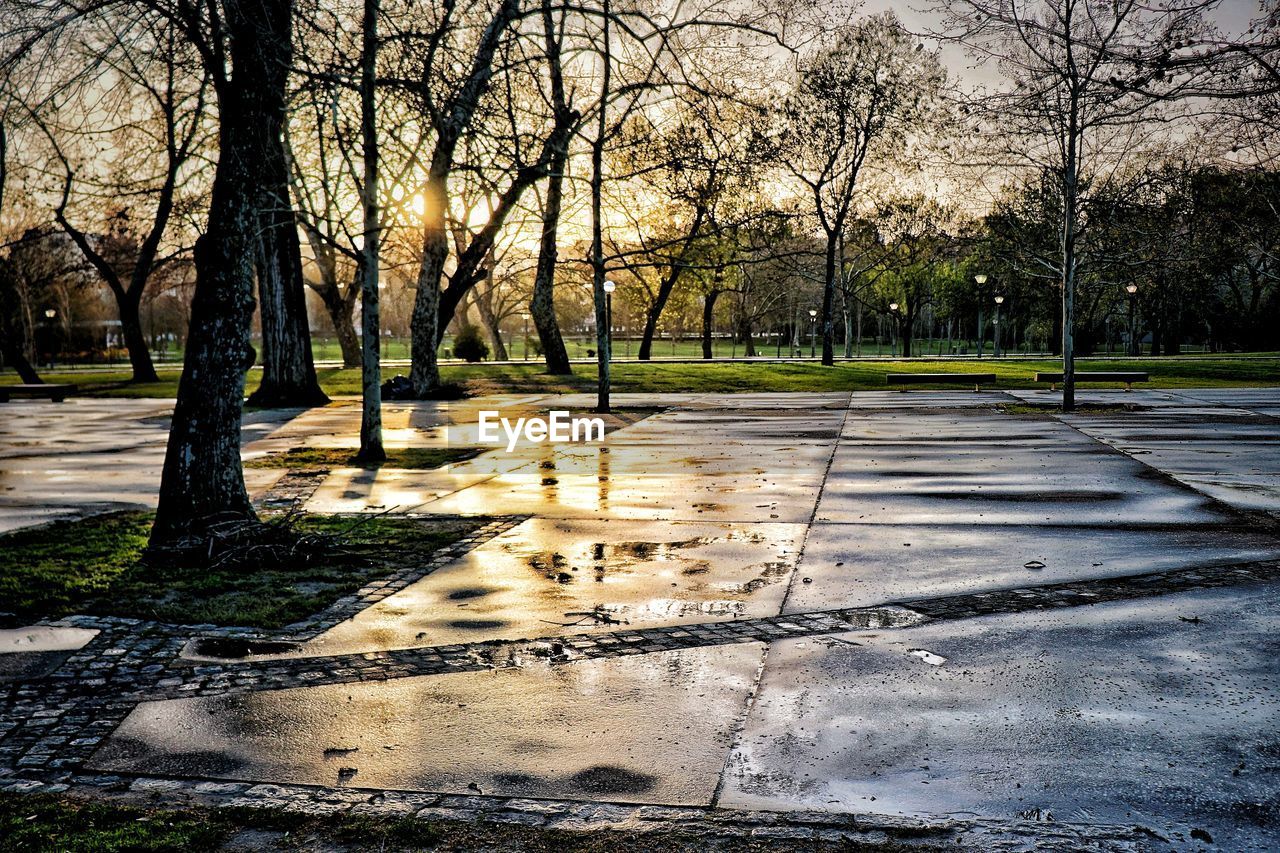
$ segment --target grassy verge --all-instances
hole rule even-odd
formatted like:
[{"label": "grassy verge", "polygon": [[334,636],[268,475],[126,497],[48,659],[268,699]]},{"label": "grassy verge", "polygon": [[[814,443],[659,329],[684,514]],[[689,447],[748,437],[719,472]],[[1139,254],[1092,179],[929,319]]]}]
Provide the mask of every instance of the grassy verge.
[{"label": "grassy verge", "polygon": [[[1018,361],[976,360],[917,360],[842,362],[828,368],[816,363],[662,363],[616,362],[613,367],[614,392],[685,392],[700,393],[886,390],[885,374],[905,372],[995,372],[1000,388],[1048,388],[1047,384],[1034,382],[1035,372],[1060,370],[1060,364],[1052,360]],[[1202,357],[1170,359],[1100,359],[1079,362],[1081,371],[1141,370],[1149,373],[1152,382],[1138,386],[1155,388],[1265,386],[1280,384],[1280,357],[1242,358]],[[451,365],[442,367],[442,379],[463,384],[470,393],[586,393],[595,389],[595,370],[578,364],[573,377],[547,376],[540,364],[507,364]],[[113,397],[173,397],[176,393],[178,371],[162,370],[160,383],[130,385],[128,372],[65,371],[45,374],[46,381],[76,383],[86,395]],[[328,368],[318,371],[323,388],[331,395],[359,395],[361,374],[355,369]],[[0,374],[0,383],[17,382],[15,373]],[[250,375],[250,388],[256,385],[256,372]]]},{"label": "grassy verge", "polygon": [[246,461],[245,468],[286,469],[296,470],[337,468],[341,467],[374,468],[383,467],[416,470],[429,470],[474,457],[481,451],[475,448],[396,448],[386,450],[387,460],[380,462],[357,461],[352,448],[310,447],[294,447],[282,453],[274,453]]},{"label": "grassy verge", "polygon": [[370,580],[424,560],[428,555],[474,530],[481,522],[474,520],[427,520],[379,517],[355,520],[349,517],[308,516],[296,523],[299,531],[337,537],[339,544],[326,559],[306,561],[298,565],[276,562],[251,570],[202,566],[150,566],[141,562],[152,520],[150,513],[121,512],[27,529],[0,536],[0,610],[26,618],[56,616],[76,612],[154,619],[166,622],[276,628],[318,612],[337,598],[355,591]]},{"label": "grassy verge", "polygon": [[[642,833],[621,831],[570,832],[497,823],[417,820],[413,818],[377,818],[349,815],[314,817],[271,809],[186,807],[180,810],[81,800],[64,797],[0,794],[0,851],[19,853],[56,850],[71,853],[124,853],[130,851],[280,850],[285,851],[486,851],[505,850],[532,853],[610,853],[622,849],[637,853],[702,853],[710,847],[723,853],[754,853],[760,851],[823,853],[830,851],[896,851],[908,848],[889,839],[882,846],[802,839],[753,839],[741,836],[701,837],[688,831],[654,828]],[[931,849],[917,842],[911,850]]]}]

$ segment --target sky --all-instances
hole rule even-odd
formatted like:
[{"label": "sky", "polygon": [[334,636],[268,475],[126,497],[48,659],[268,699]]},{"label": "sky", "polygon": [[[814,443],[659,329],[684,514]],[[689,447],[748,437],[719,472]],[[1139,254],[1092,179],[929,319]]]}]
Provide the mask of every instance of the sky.
[{"label": "sky", "polygon": [[[933,4],[925,0],[864,0],[862,10],[867,13],[876,13],[888,10],[894,11],[908,28],[915,32],[925,32],[939,28],[942,22],[938,14],[926,10]],[[950,73],[955,77],[972,83],[989,84],[1000,81],[999,69],[990,63],[975,68],[973,62],[958,46],[946,46],[943,51],[943,59]],[[1213,15],[1216,24],[1226,32],[1240,32],[1247,28],[1249,21],[1259,13],[1258,0],[1222,0]],[[946,0],[936,0],[940,4]]]}]

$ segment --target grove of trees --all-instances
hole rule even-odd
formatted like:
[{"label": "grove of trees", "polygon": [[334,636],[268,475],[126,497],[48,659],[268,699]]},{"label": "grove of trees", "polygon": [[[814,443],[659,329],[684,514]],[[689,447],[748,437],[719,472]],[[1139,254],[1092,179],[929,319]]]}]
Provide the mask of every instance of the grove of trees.
[{"label": "grove of trees", "polygon": [[239,426],[247,389],[253,405],[310,406],[325,402],[313,359],[312,328],[338,340],[343,365],[363,370],[362,455],[381,459],[379,348],[392,326],[411,339],[412,393],[421,399],[446,394],[438,368],[452,332],[478,327],[495,357],[514,356],[516,335],[529,327],[548,373],[574,372],[568,341],[589,335],[605,409],[611,345],[626,336],[646,361],[664,336],[699,338],[705,359],[724,335],[746,356],[804,353],[806,336],[827,366],[885,338],[899,355],[1047,349],[1064,359],[1064,409],[1072,408],[1074,356],[1117,347],[1175,355],[1188,345],[1214,350],[1280,350],[1280,172],[1273,161],[1280,91],[1280,14],[1271,0],[1246,17],[1218,0],[950,0],[905,22],[892,12],[868,12],[852,2],[456,0],[427,4],[395,0],[8,0],[0,27],[0,359],[33,383],[54,354],[124,352],[136,383],[156,381],[155,352],[180,351],[182,371],[152,545],[157,556],[199,549],[217,523],[254,519],[239,464]]}]

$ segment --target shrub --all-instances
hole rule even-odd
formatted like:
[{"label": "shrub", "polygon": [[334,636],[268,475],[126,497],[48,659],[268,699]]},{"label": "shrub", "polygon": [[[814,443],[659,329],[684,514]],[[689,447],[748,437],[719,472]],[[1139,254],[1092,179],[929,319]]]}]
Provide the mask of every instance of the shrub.
[{"label": "shrub", "polygon": [[454,341],[453,351],[455,356],[471,363],[479,362],[487,358],[489,354],[489,349],[482,337],[479,329],[474,325],[468,323],[462,325]]}]

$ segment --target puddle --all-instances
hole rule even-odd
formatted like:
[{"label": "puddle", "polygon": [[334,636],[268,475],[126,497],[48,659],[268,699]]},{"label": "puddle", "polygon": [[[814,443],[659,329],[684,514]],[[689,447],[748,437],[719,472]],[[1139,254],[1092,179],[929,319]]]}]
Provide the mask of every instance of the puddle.
[{"label": "puddle", "polygon": [[98,635],[99,631],[94,629],[41,626],[30,626],[12,629],[0,629],[0,654],[64,651],[74,651],[82,648]]},{"label": "puddle", "polygon": [[242,660],[250,658],[285,654],[296,650],[301,647],[297,643],[239,638],[206,637],[193,639],[183,651],[183,657],[191,659],[216,660]]}]

